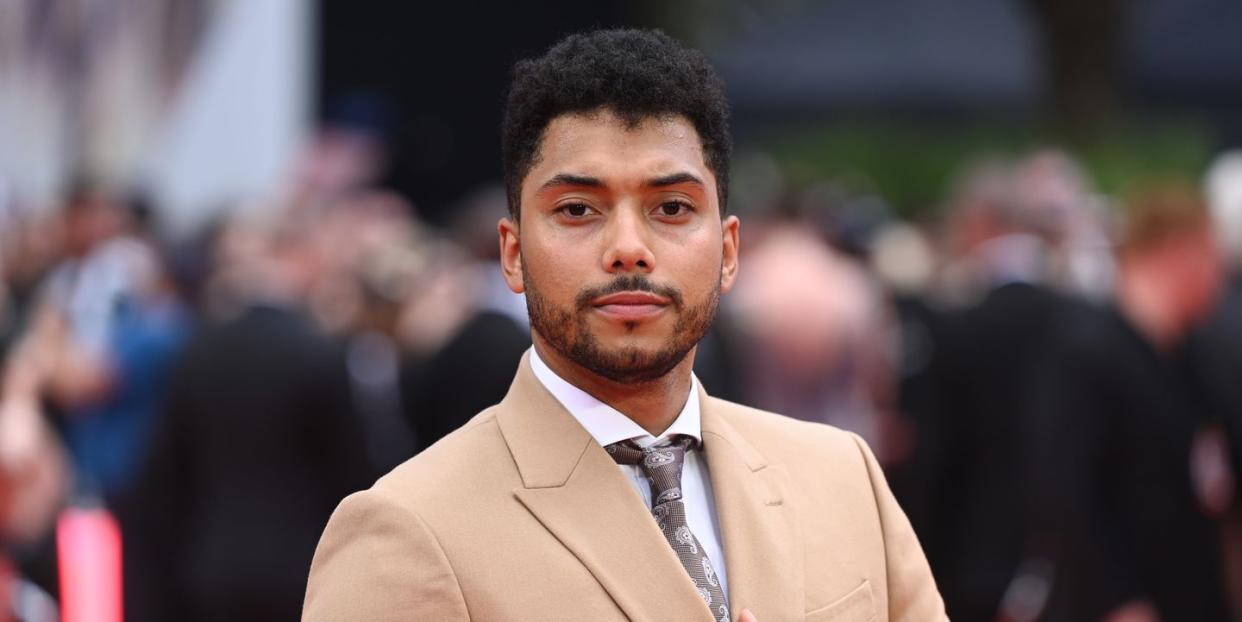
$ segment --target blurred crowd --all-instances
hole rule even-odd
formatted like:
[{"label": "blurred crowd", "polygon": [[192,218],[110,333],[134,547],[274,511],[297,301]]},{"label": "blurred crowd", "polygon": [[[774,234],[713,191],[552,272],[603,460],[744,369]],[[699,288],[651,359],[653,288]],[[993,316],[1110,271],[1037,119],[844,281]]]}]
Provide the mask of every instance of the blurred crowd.
[{"label": "blurred crowd", "polygon": [[[1174,180],[1115,197],[1102,194],[1068,152],[1043,150],[969,162],[943,203],[918,222],[901,221],[883,199],[828,180],[795,186],[780,182],[732,207],[743,216],[742,277],[698,353],[696,372],[709,391],[724,398],[858,432],[873,445],[922,541],[954,620],[1218,620],[1242,614],[1242,514],[1235,477],[1242,458],[1242,385],[1233,378],[1242,354],[1242,157],[1223,155],[1202,180]],[[506,289],[497,267],[496,222],[507,210],[500,188],[479,188],[453,209],[448,223],[432,226],[400,195],[383,187],[384,137],[375,127],[329,123],[309,142],[282,193],[233,205],[207,228],[171,240],[160,223],[161,207],[130,191],[81,180],[54,211],[35,212],[0,194],[0,528],[4,611],[19,619],[55,619],[59,581],[56,518],[75,508],[106,508],[121,526],[127,620],[295,620],[317,538],[338,500],[426,447],[502,397],[529,342],[524,300]]]}]

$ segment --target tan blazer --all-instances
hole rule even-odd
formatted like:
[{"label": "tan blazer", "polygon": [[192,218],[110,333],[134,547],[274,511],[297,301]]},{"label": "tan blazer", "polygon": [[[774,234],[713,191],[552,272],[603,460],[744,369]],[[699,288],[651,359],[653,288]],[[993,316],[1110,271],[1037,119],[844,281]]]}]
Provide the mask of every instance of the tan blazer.
[{"label": "tan blazer", "polygon": [[[310,572],[303,617],[309,621],[454,620],[577,621],[711,621],[711,615],[640,497],[610,457],[538,381],[524,358],[506,399],[364,490],[345,499],[334,513],[319,544]],[[712,398],[701,393],[702,434],[725,554],[731,612],[735,620],[743,608],[750,608],[760,622],[814,621],[933,621],[947,618],[919,543],[867,446],[856,436],[825,425],[806,423]]]}]

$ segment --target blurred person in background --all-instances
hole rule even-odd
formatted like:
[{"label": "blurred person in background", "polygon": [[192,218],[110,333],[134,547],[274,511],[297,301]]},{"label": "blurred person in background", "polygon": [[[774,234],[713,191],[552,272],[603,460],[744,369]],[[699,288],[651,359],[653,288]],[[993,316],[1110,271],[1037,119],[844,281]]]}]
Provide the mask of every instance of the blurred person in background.
[{"label": "blurred person in background", "polygon": [[45,394],[64,413],[64,434],[77,466],[78,487],[88,493],[100,495],[116,510],[132,490],[166,384],[166,373],[188,329],[188,315],[176,297],[151,240],[144,238],[133,213],[124,203],[98,190],[83,187],[71,196],[64,217],[66,258],[47,278],[43,304],[38,310],[28,334],[47,350]]},{"label": "blurred person in background", "polygon": [[203,326],[182,354],[171,379],[166,409],[156,437],[141,491],[144,530],[129,615],[135,620],[284,620],[298,617],[307,568],[318,536],[336,503],[347,494],[365,486],[372,478],[341,349],[311,318],[306,297],[322,271],[321,252],[306,221],[289,218],[271,229],[248,230],[227,261],[244,260],[246,278],[231,280],[236,313]]},{"label": "blurred person in background", "polygon": [[458,213],[453,228],[454,236],[468,256],[460,276],[470,285],[469,298],[463,306],[467,309],[463,321],[437,350],[422,357],[411,357],[403,379],[409,397],[408,416],[417,431],[421,451],[465,423],[484,408],[502,400],[512,382],[513,371],[531,344],[524,295],[512,293],[505,282],[499,267],[499,246],[496,240],[496,225],[507,213],[503,187],[487,187],[473,194]]},{"label": "blurred person in background", "polygon": [[406,306],[414,295],[420,271],[425,267],[426,240],[431,237],[415,218],[412,207],[401,197],[385,189],[367,189],[350,192],[317,217],[309,230],[320,264],[317,277],[308,291],[308,309],[320,325],[342,343],[355,412],[365,433],[367,452],[377,473],[389,469],[412,456],[417,447],[413,432],[405,418],[406,397],[399,382],[404,347],[402,341],[402,320]]},{"label": "blurred person in background", "polygon": [[7,194],[0,179],[0,620],[20,619],[39,620],[57,619],[54,603],[44,616],[24,609],[25,594],[32,594],[44,604],[53,602],[47,594],[56,590],[55,556],[53,530],[56,514],[64,505],[72,485],[72,464],[60,435],[53,428],[42,403],[45,347],[24,333],[42,280],[59,258],[59,216],[36,217],[23,211]]},{"label": "blurred person in background", "polygon": [[991,157],[968,164],[959,175],[953,193],[948,199],[946,243],[950,259],[941,278],[945,296],[965,306],[977,303],[999,288],[1011,283],[1045,283],[1051,280],[1054,244],[1062,228],[1062,214],[1033,194],[1041,185],[1030,179],[1023,165],[1031,163],[1014,159]]},{"label": "blurred person in background", "polygon": [[728,305],[736,330],[736,347],[747,353],[738,371],[747,401],[759,407],[807,421],[826,423],[857,433],[874,446],[882,447],[876,395],[871,381],[878,362],[888,351],[883,341],[886,314],[870,276],[850,259],[834,250],[806,225],[795,222],[773,224],[760,235],[745,255],[750,278],[740,284]]},{"label": "blurred person in background", "polygon": [[966,168],[949,203],[950,233],[956,261],[949,266],[950,288],[962,307],[938,312],[926,308],[918,318],[928,329],[922,336],[934,338],[926,367],[918,376],[908,376],[902,390],[920,392],[903,400],[907,416],[919,424],[907,471],[918,468],[920,489],[911,511],[953,618],[960,620],[1024,619],[1042,598],[1028,588],[1047,584],[1045,552],[1033,550],[1027,520],[1032,502],[1026,483],[1027,456],[1037,451],[1030,429],[1039,414],[1032,410],[1032,398],[1043,369],[1052,364],[1046,345],[1075,301],[1058,291],[1060,246],[1067,233],[1067,216],[1090,197],[1081,173],[1063,154],[1039,151],[1018,160],[989,159]]},{"label": "blurred person in background", "polygon": [[1071,296],[1097,302],[1105,301],[1112,296],[1115,276],[1115,260],[1113,255],[1114,219],[1104,198],[1093,185],[1083,166],[1067,153],[1056,149],[1039,149],[1017,161],[1012,196],[1037,223],[1036,227],[1051,247],[1051,255],[1047,263],[1046,284]]},{"label": "blurred person in background", "polygon": [[895,404],[887,439],[889,460],[885,467],[894,492],[927,550],[935,546],[928,525],[937,509],[934,468],[938,459],[931,450],[942,445],[935,440],[939,428],[935,409],[943,385],[937,375],[939,350],[948,313],[932,297],[931,287],[939,259],[926,226],[894,220],[881,227],[871,242],[868,262],[879,287],[887,298],[894,318],[891,326],[895,365],[891,373]]},{"label": "blurred person in background", "polygon": [[0,514],[0,620],[49,621],[59,619],[50,593],[56,592],[54,529],[57,514],[65,505],[73,482],[72,463],[60,437],[49,424],[41,403],[39,371],[34,365],[37,357],[24,353],[7,360],[0,368]]},{"label": "blurred person in background", "polygon": [[1040,452],[1033,465],[1041,508],[1041,541],[1052,544],[1055,573],[1044,619],[1149,622],[1157,620],[1227,620],[1219,541],[1213,518],[1230,492],[1220,474],[1223,458],[1208,434],[1208,411],[1182,351],[1186,338],[1212,309],[1222,282],[1220,260],[1206,208],[1193,188],[1174,185],[1139,194],[1130,204],[1126,229],[1118,253],[1116,305],[1100,311],[1079,309],[1050,344],[1057,363],[1047,369],[1038,393]]},{"label": "blurred person in background", "polygon": [[1225,290],[1212,316],[1204,326],[1193,335],[1193,352],[1204,378],[1207,395],[1213,402],[1213,410],[1232,458],[1227,475],[1235,484],[1227,507],[1222,535],[1229,593],[1233,610],[1242,616],[1242,509],[1236,487],[1242,467],[1242,382],[1238,382],[1238,370],[1242,370],[1242,152],[1233,151],[1220,154],[1206,173],[1204,182],[1215,235],[1225,260],[1227,283]]},{"label": "blurred person in background", "polygon": [[41,285],[19,348],[9,357],[13,366],[34,369],[33,404],[48,406],[73,461],[74,502],[101,503],[118,518],[126,544],[133,541],[136,507],[134,496],[152,430],[157,422],[168,370],[188,330],[188,315],[173,291],[152,240],[147,238],[133,204],[104,189],[83,185],[72,191],[62,215],[63,257]]}]

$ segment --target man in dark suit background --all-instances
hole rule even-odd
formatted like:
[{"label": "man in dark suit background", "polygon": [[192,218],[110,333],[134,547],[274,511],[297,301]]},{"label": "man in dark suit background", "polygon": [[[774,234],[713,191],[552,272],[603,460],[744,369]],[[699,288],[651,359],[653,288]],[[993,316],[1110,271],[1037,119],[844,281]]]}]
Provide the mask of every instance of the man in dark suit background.
[{"label": "man in dark suit background", "polygon": [[417,449],[421,451],[464,424],[478,412],[504,397],[512,381],[512,373],[531,343],[524,297],[509,291],[496,267],[500,251],[496,242],[495,223],[508,212],[503,187],[480,189],[461,206],[452,228],[458,242],[470,256],[469,275],[474,284],[473,310],[448,340],[433,353],[422,357],[410,357],[401,373],[406,414],[417,439]]},{"label": "man in dark suit background", "polygon": [[348,383],[340,348],[323,334],[303,308],[303,297],[314,276],[313,248],[297,230],[277,233],[268,252],[247,267],[256,280],[239,315],[205,327],[191,342],[174,373],[162,428],[158,430],[141,493],[145,509],[139,557],[131,561],[138,579],[132,590],[142,598],[127,604],[128,618],[136,620],[292,620],[299,615],[305,575],[320,533],[336,503],[346,495],[367,485],[373,476],[363,449],[362,433],[351,410]]},{"label": "man in dark suit background", "polygon": [[1129,208],[1130,220],[1120,250],[1116,307],[1078,314],[1053,346],[1058,364],[1049,368],[1045,388],[1039,392],[1044,455],[1035,464],[1045,476],[1038,483],[1039,496],[1051,510],[1044,532],[1057,543],[1056,573],[1045,619],[1150,622],[1161,620],[1227,620],[1216,526],[1208,513],[1212,500],[1197,467],[1205,447],[1204,404],[1200,403],[1180,350],[1188,333],[1212,309],[1220,284],[1220,267],[1206,211],[1192,190],[1174,188],[1143,195]]},{"label": "man in dark suit background", "polygon": [[1232,459],[1220,475],[1227,486],[1220,499],[1225,513],[1222,535],[1226,580],[1233,610],[1242,612],[1242,508],[1238,477],[1242,470],[1242,393],[1242,383],[1238,382],[1238,370],[1242,369],[1242,153],[1235,151],[1222,154],[1210,168],[1205,178],[1205,189],[1218,242],[1226,261],[1228,284],[1212,316],[1191,338],[1191,353],[1204,382],[1204,388],[1211,403],[1211,415],[1227,443],[1226,449]]},{"label": "man in dark suit background", "polygon": [[[1023,162],[985,161],[965,170],[951,204],[960,259],[954,267],[964,307],[945,309],[904,302],[904,321],[925,330],[928,365],[903,381],[903,408],[919,428],[912,460],[898,470],[912,499],[910,511],[954,620],[994,621],[1008,605],[1002,602],[1011,584],[1030,571],[1027,561],[1044,555],[1028,536],[1027,456],[1033,451],[1031,434],[1033,382],[1051,362],[1047,345],[1067,310],[1078,303],[1053,288],[1055,247],[1065,227],[1058,217],[1063,206],[1056,204],[1080,197],[1070,162],[1054,154],[1041,154]],[[1050,192],[1052,186],[1073,188],[1069,193]]]}]

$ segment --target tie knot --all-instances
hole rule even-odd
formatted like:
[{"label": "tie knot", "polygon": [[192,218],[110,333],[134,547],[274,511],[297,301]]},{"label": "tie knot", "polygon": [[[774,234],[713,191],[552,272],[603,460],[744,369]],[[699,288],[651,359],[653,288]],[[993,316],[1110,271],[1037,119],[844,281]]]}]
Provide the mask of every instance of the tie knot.
[{"label": "tie knot", "polygon": [[609,444],[605,449],[618,464],[640,465],[651,486],[653,502],[653,509],[667,502],[680,500],[682,496],[680,482],[685,453],[696,441],[692,436],[678,436],[668,441],[641,448],[631,441]]},{"label": "tie knot", "polygon": [[675,465],[680,473],[680,467],[684,460],[685,452],[694,445],[695,439],[689,436],[679,435],[674,437],[646,447],[640,447],[632,440],[628,440],[610,444],[605,447],[606,452],[619,464],[638,465],[647,470]]}]

